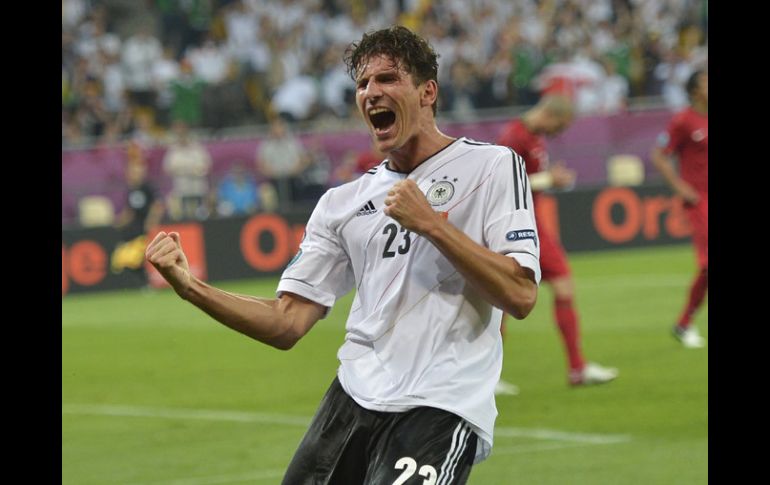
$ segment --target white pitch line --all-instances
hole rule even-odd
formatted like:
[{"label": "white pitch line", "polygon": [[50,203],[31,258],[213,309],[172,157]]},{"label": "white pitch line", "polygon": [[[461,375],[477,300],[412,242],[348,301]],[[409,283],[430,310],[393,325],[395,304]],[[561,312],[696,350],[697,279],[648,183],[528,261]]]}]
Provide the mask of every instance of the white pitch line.
[{"label": "white pitch line", "polygon": [[213,485],[249,481],[249,482],[266,480],[283,477],[285,470],[273,469],[275,470],[265,470],[254,472],[235,475],[225,475],[202,477],[194,477],[173,479],[148,482],[139,482],[130,485]]},{"label": "white pitch line", "polygon": [[545,451],[550,451],[560,449],[581,447],[595,445],[596,443],[559,442],[558,442],[553,442],[549,443],[539,443],[504,447],[496,446],[492,450],[492,456],[499,455],[506,455],[527,453]]},{"label": "white pitch line", "polygon": [[287,415],[215,410],[167,408],[115,405],[62,404],[62,414],[110,416],[174,419],[244,422],[249,422],[306,427],[310,422],[310,418]]},{"label": "white pitch line", "polygon": [[591,434],[568,432],[545,429],[536,429],[501,427],[495,429],[495,437],[524,437],[545,440],[569,442],[593,444],[608,444],[626,442],[632,439],[630,435]]},{"label": "white pitch line", "polygon": [[[290,415],[232,411],[147,407],[140,406],[77,404],[62,404],[62,414],[150,418],[217,421],[248,422],[306,427],[310,424],[311,418]],[[504,438],[523,437],[543,440],[590,444],[606,444],[626,442],[631,440],[630,435],[593,434],[579,433],[545,429],[531,428],[500,427],[495,429],[495,436]]]}]

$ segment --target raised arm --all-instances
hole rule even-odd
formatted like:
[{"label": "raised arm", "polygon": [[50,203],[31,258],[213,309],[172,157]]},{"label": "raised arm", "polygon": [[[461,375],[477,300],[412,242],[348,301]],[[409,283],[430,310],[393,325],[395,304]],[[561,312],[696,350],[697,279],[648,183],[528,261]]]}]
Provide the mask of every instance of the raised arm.
[{"label": "raised arm", "polygon": [[533,270],[521,266],[515,259],[492,251],[480,245],[454,226],[438,212],[434,211],[414,181],[408,179],[396,183],[389,192],[385,200],[385,214],[395,219],[405,228],[423,236],[432,242],[481,295],[489,302],[518,319],[526,317],[535,305],[538,288]]},{"label": "raised arm", "polygon": [[293,293],[284,293],[278,299],[269,299],[231,293],[216,288],[202,281],[191,274],[186,257],[182,249],[179,234],[175,232],[168,233],[160,232],[147,247],[146,258],[154,266],[180,297],[188,301],[202,310],[219,322],[254,339],[282,350],[289,350],[324,315],[325,307]]}]

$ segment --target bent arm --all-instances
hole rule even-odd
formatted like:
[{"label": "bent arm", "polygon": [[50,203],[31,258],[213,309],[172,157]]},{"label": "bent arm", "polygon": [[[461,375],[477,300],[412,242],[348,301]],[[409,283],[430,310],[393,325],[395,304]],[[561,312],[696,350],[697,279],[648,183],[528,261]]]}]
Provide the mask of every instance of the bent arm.
[{"label": "bent arm", "polygon": [[496,253],[478,244],[442,217],[438,217],[424,234],[487,301],[508,313],[517,319],[524,319],[533,308],[536,302],[538,288],[534,273],[531,269],[523,267],[513,258]]},{"label": "bent arm", "polygon": [[661,147],[655,145],[651,152],[651,159],[656,169],[660,172],[671,189],[678,195],[688,202],[696,202],[698,198],[698,194],[693,187],[681,178],[674,167],[670,157],[666,155]]},{"label": "bent arm", "polygon": [[232,293],[218,289],[194,277],[185,293],[181,297],[199,308],[219,322],[230,328],[261,342],[282,350],[287,350],[293,347],[312,327],[324,315],[325,307],[295,294],[285,293],[279,298],[270,299]]},{"label": "bent arm", "polygon": [[537,294],[536,277],[532,271],[523,267],[514,259],[495,252],[477,243],[429,206],[424,195],[412,180],[405,180],[394,185],[385,200],[385,214],[400,222],[402,226],[427,238],[455,267],[478,292],[490,303],[519,319],[526,317],[535,305]]},{"label": "bent arm", "polygon": [[236,294],[213,287],[191,274],[186,256],[182,250],[178,233],[170,233],[160,232],[147,247],[146,258],[154,266],[180,297],[188,301],[224,325],[254,339],[282,350],[289,350],[323,315],[326,307],[294,294],[285,292],[279,299],[268,299]]}]

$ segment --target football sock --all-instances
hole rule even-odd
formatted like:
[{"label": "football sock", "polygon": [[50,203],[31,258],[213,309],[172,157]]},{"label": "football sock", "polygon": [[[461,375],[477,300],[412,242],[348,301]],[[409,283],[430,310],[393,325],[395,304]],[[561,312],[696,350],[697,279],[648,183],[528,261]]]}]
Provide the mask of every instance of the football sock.
[{"label": "football sock", "polygon": [[554,304],[556,322],[558,326],[566,349],[570,370],[580,370],[584,367],[585,363],[580,351],[579,336],[578,318],[574,307],[572,298],[556,298]]},{"label": "football sock", "polygon": [[703,301],[707,292],[708,284],[708,269],[702,269],[696,276],[692,284],[690,289],[687,303],[678,321],[678,326],[684,329],[688,328],[691,323],[692,317],[696,310],[699,308]]}]

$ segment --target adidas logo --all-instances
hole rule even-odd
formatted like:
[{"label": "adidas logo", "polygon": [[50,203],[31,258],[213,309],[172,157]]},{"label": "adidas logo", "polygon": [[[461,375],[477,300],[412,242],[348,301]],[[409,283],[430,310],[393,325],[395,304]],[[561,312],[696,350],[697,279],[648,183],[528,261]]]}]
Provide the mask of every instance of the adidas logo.
[{"label": "adidas logo", "polygon": [[377,212],[377,210],[371,200],[369,202],[356,213],[356,217],[360,216],[369,215],[373,214]]}]

